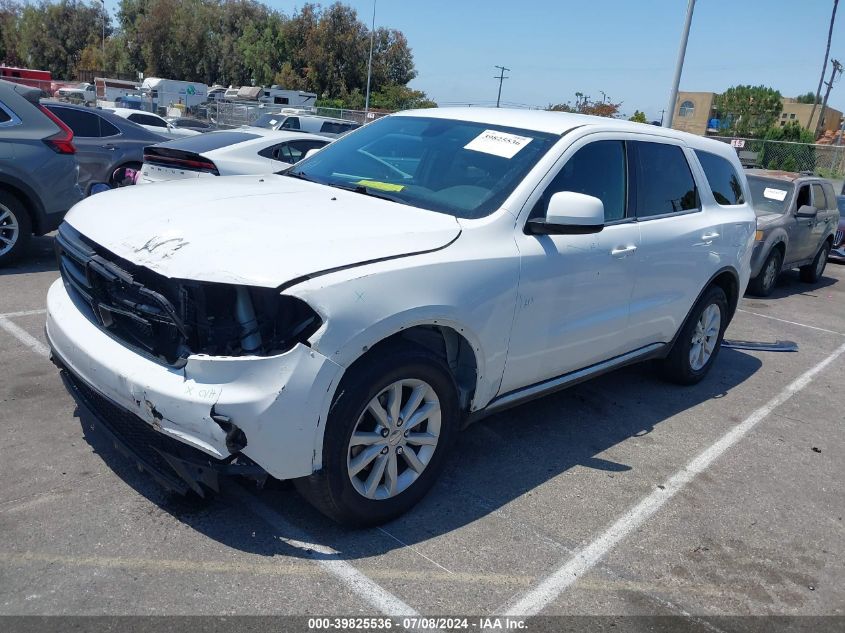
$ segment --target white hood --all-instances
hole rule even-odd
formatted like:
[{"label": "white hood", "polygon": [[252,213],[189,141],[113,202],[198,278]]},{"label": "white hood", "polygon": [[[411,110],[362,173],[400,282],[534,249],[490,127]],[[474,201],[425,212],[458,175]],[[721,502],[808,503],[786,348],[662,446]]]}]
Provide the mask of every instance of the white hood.
[{"label": "white hood", "polygon": [[126,260],[172,278],[273,287],[316,272],[442,248],[458,237],[461,229],[455,217],[282,176],[268,175],[223,177],[122,188],[92,196],[75,205],[65,220],[89,239]]}]

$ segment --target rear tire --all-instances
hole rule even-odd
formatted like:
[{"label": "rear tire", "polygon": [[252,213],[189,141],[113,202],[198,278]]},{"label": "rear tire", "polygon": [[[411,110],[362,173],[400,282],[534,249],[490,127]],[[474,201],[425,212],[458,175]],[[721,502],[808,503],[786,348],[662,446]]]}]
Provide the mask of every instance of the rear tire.
[{"label": "rear tire", "polygon": [[825,241],[811,264],[800,267],[799,271],[801,281],[808,283],[815,283],[819,281],[823,275],[829,253],[831,248],[829,242]]},{"label": "rear tire", "polygon": [[780,274],[783,261],[783,256],[779,248],[774,248],[769,254],[758,275],[749,282],[748,289],[748,293],[758,296],[765,297],[771,294],[776,284],[778,278]]},{"label": "rear tire", "polygon": [[8,192],[0,190],[0,265],[8,264],[20,258],[26,251],[32,235],[31,220],[24,206],[17,197]]},{"label": "rear tire", "polygon": [[375,357],[362,359],[342,380],[330,410],[324,436],[322,469],[313,475],[293,481],[298,491],[318,510],[339,523],[350,526],[366,526],[380,524],[400,516],[417,503],[431,487],[444,466],[444,461],[459,429],[460,413],[455,383],[447,365],[439,358],[424,348],[408,345],[392,345],[378,350]]},{"label": "rear tire", "polygon": [[704,293],[693,308],[675,341],[669,354],[662,364],[662,372],[665,379],[676,384],[691,385],[698,383],[706,376],[718,355],[728,320],[728,301],[724,292],[719,286],[711,286]]}]

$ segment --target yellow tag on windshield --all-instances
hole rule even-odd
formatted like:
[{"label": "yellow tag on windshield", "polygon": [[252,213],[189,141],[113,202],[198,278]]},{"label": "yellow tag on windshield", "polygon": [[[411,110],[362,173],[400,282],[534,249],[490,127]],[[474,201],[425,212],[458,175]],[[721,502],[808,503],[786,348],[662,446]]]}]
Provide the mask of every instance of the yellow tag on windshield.
[{"label": "yellow tag on windshield", "polygon": [[395,184],[369,180],[361,180],[354,184],[374,189],[392,192],[398,192],[404,190],[404,185]]}]

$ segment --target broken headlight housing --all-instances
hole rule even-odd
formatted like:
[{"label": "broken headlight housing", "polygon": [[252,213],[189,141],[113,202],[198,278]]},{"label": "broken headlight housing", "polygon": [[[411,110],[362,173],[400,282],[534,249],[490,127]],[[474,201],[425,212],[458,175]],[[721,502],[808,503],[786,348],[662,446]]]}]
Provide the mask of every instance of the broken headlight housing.
[{"label": "broken headlight housing", "polygon": [[189,355],[241,356],[246,355],[268,356],[283,353],[298,343],[304,343],[322,324],[320,316],[303,301],[295,297],[280,295],[278,289],[176,279],[172,279],[126,261],[87,239],[66,223],[61,226],[56,239],[56,250],[61,274],[68,291],[90,307],[91,318],[108,334],[150,356],[174,366],[184,365]]}]

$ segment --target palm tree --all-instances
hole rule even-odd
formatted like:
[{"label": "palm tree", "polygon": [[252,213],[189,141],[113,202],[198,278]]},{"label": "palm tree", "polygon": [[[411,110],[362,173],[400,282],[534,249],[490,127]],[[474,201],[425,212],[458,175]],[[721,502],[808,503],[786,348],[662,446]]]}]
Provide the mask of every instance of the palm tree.
[{"label": "palm tree", "polygon": [[829,26],[829,30],[825,55],[820,79],[813,104],[813,106],[808,123],[808,129],[812,124],[812,120],[818,104],[828,61],[835,18],[839,0],[834,0],[832,13]]}]

